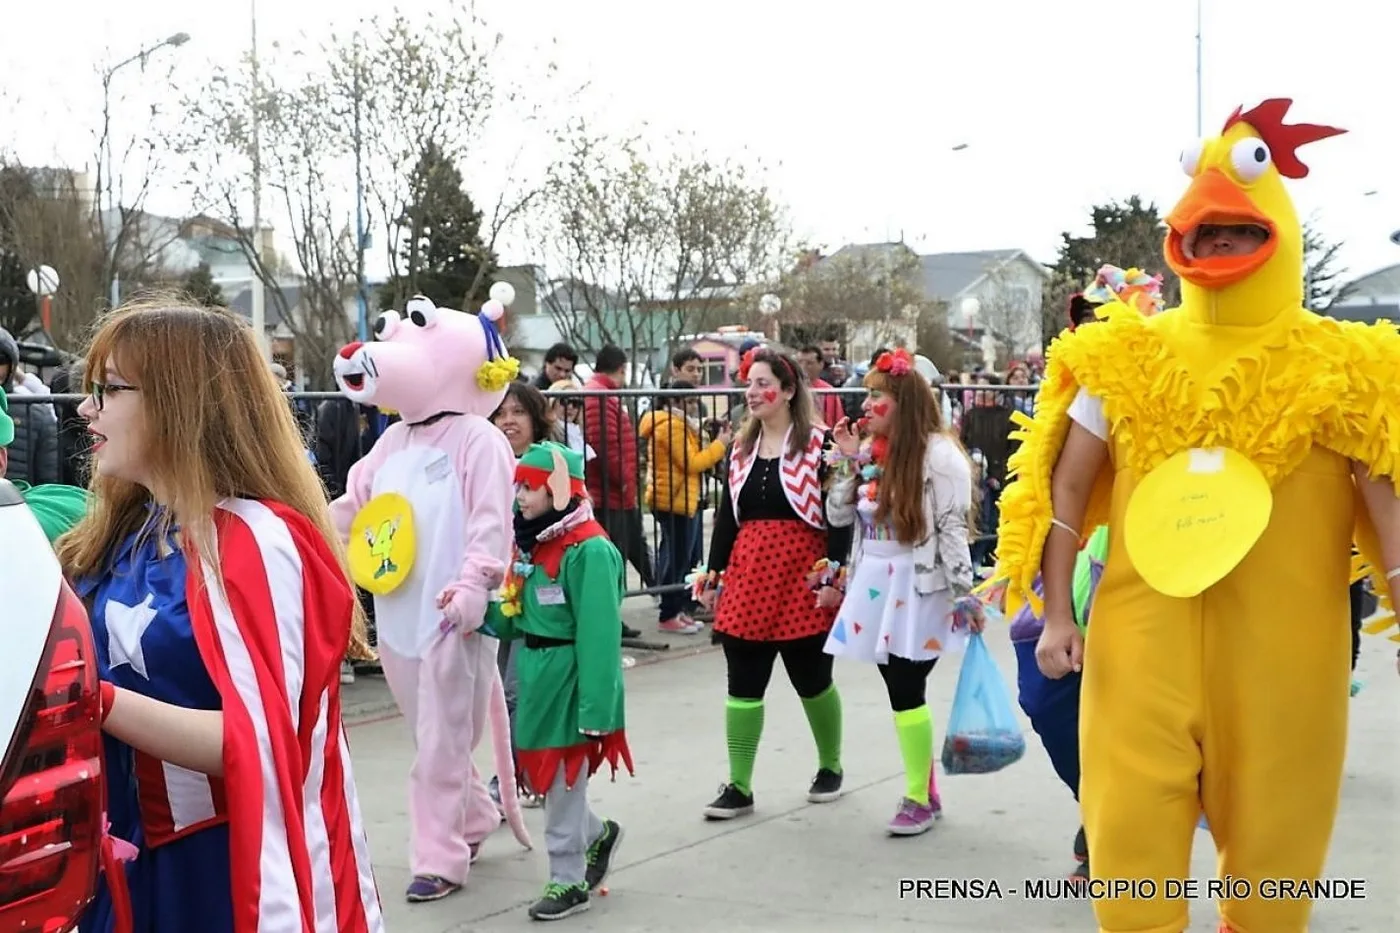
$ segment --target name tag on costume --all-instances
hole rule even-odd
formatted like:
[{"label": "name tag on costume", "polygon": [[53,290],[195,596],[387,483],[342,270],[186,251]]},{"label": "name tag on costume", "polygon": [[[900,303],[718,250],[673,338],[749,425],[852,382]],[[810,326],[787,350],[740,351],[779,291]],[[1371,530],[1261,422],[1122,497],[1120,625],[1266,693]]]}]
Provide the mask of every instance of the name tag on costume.
[{"label": "name tag on costume", "polygon": [[550,605],[564,605],[566,601],[564,592],[561,585],[542,586],[536,590],[538,603],[543,606]]},{"label": "name tag on costume", "polygon": [[452,466],[450,458],[445,455],[440,458],[432,462],[426,467],[425,472],[428,483],[440,482],[452,474]]}]

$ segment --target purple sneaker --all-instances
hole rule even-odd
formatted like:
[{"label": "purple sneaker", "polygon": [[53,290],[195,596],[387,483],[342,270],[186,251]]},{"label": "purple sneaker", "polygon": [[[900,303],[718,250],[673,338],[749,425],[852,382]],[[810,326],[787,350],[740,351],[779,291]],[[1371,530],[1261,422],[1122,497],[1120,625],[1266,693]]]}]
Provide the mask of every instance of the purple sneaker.
[{"label": "purple sneaker", "polygon": [[460,890],[461,886],[438,876],[415,876],[407,889],[406,898],[410,903],[417,903],[433,901],[446,897]]},{"label": "purple sneaker", "polygon": [[908,798],[902,798],[896,813],[887,826],[889,834],[900,836],[912,836],[927,832],[941,815],[941,806],[935,798],[931,798],[930,804],[922,804]]}]

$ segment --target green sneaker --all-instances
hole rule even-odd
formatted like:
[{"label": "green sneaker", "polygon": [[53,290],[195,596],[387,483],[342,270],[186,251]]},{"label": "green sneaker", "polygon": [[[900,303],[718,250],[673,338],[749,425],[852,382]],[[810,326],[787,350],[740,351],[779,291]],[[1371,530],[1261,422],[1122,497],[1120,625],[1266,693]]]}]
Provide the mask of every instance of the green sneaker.
[{"label": "green sneaker", "polygon": [[590,896],[585,884],[567,885],[551,883],[546,886],[543,897],[528,909],[529,918],[539,921],[559,920],[588,909],[590,905]]},{"label": "green sneaker", "polygon": [[597,889],[605,880],[611,868],[611,862],[623,835],[622,827],[614,820],[604,820],[603,825],[603,832],[590,846],[586,853],[587,866],[585,876],[585,882],[589,892]]}]

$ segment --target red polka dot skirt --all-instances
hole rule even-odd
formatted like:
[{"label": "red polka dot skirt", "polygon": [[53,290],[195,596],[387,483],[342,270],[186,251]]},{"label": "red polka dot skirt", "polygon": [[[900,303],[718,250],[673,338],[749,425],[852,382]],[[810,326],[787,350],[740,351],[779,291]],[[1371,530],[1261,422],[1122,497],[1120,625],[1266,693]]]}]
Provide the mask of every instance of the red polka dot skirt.
[{"label": "red polka dot skirt", "polygon": [[808,588],[807,579],[817,561],[826,556],[827,534],[797,520],[752,520],[741,523],[724,579],[724,587],[716,610],[715,633],[755,641],[783,641],[828,633],[838,610],[816,608],[816,595]]}]

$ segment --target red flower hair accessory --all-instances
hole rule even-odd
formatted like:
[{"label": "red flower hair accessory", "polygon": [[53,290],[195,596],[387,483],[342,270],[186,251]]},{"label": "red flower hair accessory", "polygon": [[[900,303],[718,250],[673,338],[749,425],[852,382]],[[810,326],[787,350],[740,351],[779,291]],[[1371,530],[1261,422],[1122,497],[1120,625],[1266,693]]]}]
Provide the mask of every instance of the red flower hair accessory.
[{"label": "red flower hair accessory", "polygon": [[753,347],[743,354],[738,371],[738,377],[740,382],[748,383],[750,370],[755,358],[761,347]]},{"label": "red flower hair accessory", "polygon": [[907,375],[914,371],[912,357],[907,350],[901,348],[891,351],[886,351],[879,356],[875,363],[875,369],[880,372],[892,377],[899,377]]}]

